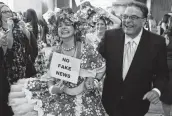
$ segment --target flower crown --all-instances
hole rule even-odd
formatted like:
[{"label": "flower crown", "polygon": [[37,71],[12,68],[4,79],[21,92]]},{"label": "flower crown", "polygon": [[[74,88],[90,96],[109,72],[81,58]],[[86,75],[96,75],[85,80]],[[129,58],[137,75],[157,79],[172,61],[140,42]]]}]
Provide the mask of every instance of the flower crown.
[{"label": "flower crown", "polygon": [[65,9],[61,9],[59,13],[58,18],[61,20],[67,19],[71,21],[73,23],[74,23],[78,22],[78,18],[77,18],[75,14],[74,16],[74,11],[73,13],[72,9],[68,8],[63,8]]},{"label": "flower crown", "polygon": [[70,8],[62,8],[59,12],[58,17],[59,21],[65,21],[66,19],[70,21],[71,21],[72,24],[75,28],[75,36],[76,34],[79,38],[79,35],[81,37],[85,35],[85,29],[83,25],[83,24],[86,22],[80,19],[82,18],[79,18],[77,14],[73,12],[74,11]]}]

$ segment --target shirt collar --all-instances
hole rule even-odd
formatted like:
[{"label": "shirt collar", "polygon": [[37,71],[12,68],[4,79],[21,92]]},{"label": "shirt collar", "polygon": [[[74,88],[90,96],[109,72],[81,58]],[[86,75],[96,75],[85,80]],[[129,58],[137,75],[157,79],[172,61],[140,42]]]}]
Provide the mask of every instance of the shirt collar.
[{"label": "shirt collar", "polygon": [[129,41],[133,41],[138,45],[140,41],[143,31],[143,30],[142,28],[138,35],[134,38],[132,40],[132,38],[125,34],[125,43],[126,45]]}]

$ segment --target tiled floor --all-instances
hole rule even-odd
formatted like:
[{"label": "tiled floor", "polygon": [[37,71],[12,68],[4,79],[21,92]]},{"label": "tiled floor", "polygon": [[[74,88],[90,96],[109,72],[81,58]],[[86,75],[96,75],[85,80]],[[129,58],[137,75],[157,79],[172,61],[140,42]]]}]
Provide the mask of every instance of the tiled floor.
[{"label": "tiled floor", "polygon": [[[165,116],[163,114],[162,105],[161,107],[161,102],[160,102],[156,105],[151,104],[150,107],[149,112],[144,116]],[[171,110],[171,115],[169,116],[172,116],[172,112]]]}]

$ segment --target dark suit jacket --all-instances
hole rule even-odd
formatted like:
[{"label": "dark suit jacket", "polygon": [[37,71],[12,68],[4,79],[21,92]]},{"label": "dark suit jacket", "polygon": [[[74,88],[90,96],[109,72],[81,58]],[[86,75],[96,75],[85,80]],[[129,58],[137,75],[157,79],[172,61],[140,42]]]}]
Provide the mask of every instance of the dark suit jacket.
[{"label": "dark suit jacket", "polygon": [[125,35],[122,29],[113,29],[115,30],[110,30],[106,31],[103,41],[100,45],[99,47],[99,51],[101,54],[106,60],[106,78],[105,78],[103,91],[102,100],[104,106],[108,114],[113,115],[115,109],[121,100],[125,100],[133,107],[137,108],[141,106],[144,106],[141,108],[146,108],[146,112],[147,111],[150,104],[147,100],[143,101],[142,99],[145,94],[152,89],[152,83],[153,81],[153,86],[154,88],[158,88],[162,93],[163,91],[164,85],[168,79],[168,73],[166,49],[165,40],[164,38],[158,35],[156,35],[145,30],[143,30],[143,33],[139,44],[132,62],[129,70],[124,81],[123,80],[122,75],[123,59],[123,55],[124,43]]},{"label": "dark suit jacket", "polygon": [[168,46],[167,47],[167,62],[169,70],[169,77],[170,75],[169,83],[167,84],[165,89],[164,92],[161,97],[161,101],[167,104],[171,105],[172,103],[172,36],[169,36],[170,42]]},{"label": "dark suit jacket", "polygon": [[13,111],[12,113],[11,107],[10,107],[7,105],[8,101],[8,95],[10,91],[10,87],[7,79],[5,75],[5,71],[3,67],[3,50],[0,46],[0,116],[11,116],[13,115]]}]

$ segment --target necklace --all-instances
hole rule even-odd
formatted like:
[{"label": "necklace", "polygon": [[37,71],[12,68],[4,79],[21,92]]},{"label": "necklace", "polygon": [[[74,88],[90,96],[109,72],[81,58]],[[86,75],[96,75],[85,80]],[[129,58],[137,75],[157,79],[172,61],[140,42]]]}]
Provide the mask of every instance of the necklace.
[{"label": "necklace", "polygon": [[[75,48],[75,50],[73,54],[73,55],[70,56],[73,57],[74,57],[77,50],[77,47],[73,47]],[[63,51],[62,49],[61,52],[61,53],[66,55]],[[66,49],[65,51],[67,52]]]},{"label": "necklace", "polygon": [[62,49],[66,51],[70,51],[75,48],[75,45],[74,45],[70,48],[64,48],[62,45]]}]

